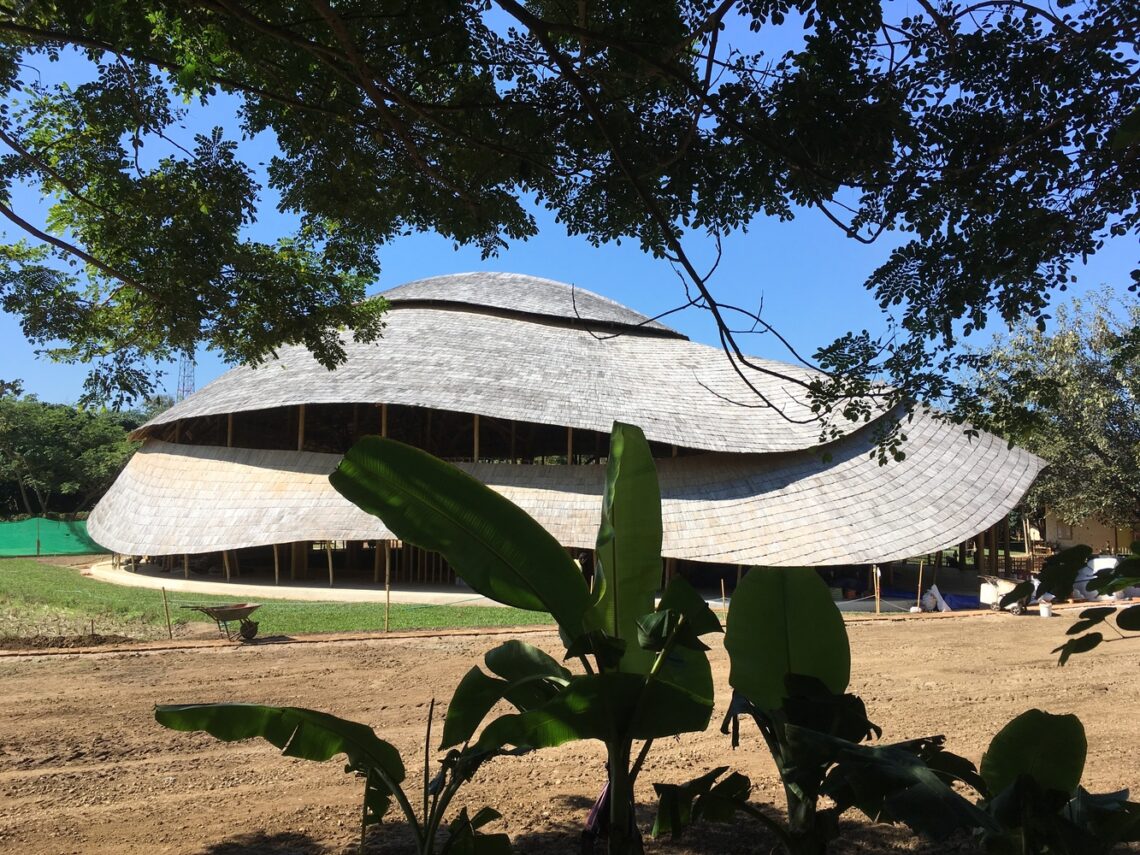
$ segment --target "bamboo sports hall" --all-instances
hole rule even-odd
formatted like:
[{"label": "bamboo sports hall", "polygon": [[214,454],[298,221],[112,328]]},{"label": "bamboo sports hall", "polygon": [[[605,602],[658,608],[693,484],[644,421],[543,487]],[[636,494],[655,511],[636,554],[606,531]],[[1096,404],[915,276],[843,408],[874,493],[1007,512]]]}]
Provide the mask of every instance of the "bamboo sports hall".
[{"label": "bamboo sports hall", "polygon": [[762,405],[718,349],[694,343],[678,332],[597,294],[550,280],[514,274],[467,273],[415,281],[383,293],[390,306],[382,339],[370,344],[347,342],[347,362],[330,373],[302,347],[284,347],[266,365],[235,368],[153,419],[134,434],[143,445],[88,519],[91,537],[115,553],[162,561],[175,572],[211,572],[276,581],[305,579],[367,583],[388,575],[395,584],[451,584],[455,577],[440,558],[397,541],[380,520],[357,509],[333,490],[326,479],[346,450],[363,434],[381,434],[415,445],[457,465],[525,509],[577,558],[594,548],[610,429],[615,419],[641,426],[657,460],[663,504],[665,574],[732,574],[747,565],[823,567],[893,561],[982,540],[995,560],[1003,523],[1044,464],[1039,458],[983,431],[972,438],[959,427],[918,412],[906,426],[905,460],[881,466],[871,454],[884,412],[823,445],[800,381],[812,377],[808,369],[757,359],[768,372],[749,375],[764,397],[784,413]]}]

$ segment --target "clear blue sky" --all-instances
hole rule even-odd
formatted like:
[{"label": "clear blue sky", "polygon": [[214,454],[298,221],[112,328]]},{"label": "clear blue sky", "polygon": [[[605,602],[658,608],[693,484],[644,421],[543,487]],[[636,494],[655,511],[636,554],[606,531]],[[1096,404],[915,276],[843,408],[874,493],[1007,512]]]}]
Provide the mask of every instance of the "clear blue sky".
[{"label": "clear blue sky", "polygon": [[[746,233],[732,234],[723,241],[723,260],[709,285],[719,300],[755,310],[763,300],[764,315],[805,357],[849,330],[867,329],[876,334],[886,328],[886,319],[862,284],[870,272],[886,258],[892,244],[884,243],[868,247],[851,240],[816,212],[805,211],[793,222],[757,219]],[[371,290],[377,292],[421,277],[475,270],[491,270],[532,274],[574,284],[599,293],[651,316],[684,302],[682,284],[668,263],[641,253],[635,241],[595,248],[581,238],[570,238],[549,213],[539,212],[540,234],[484,262],[475,248],[455,249],[450,241],[429,233],[398,239],[381,251],[382,274]],[[16,318],[0,312],[0,379],[22,379],[26,391],[52,402],[74,402],[81,395],[85,366],[56,364],[38,356],[23,337]],[[1078,294],[1107,282],[1123,294],[1136,259],[1134,239],[1117,239],[1076,273],[1079,280],[1070,292]],[[715,327],[707,313],[689,308],[664,320],[697,341],[716,345]],[[249,235],[269,242],[291,231],[292,218],[275,213],[272,195],[267,193],[258,222]],[[786,351],[770,336],[741,336],[741,345],[747,352],[776,359],[790,359]],[[212,353],[200,352],[196,380],[199,388],[227,369]],[[264,136],[241,144],[240,152],[251,163],[265,162],[272,153],[272,142]],[[66,60],[40,69],[45,79],[75,79],[84,76],[82,65]],[[706,266],[713,259],[713,241],[695,236],[689,242],[690,251]],[[19,213],[32,214],[43,205],[33,193],[20,193],[13,200]],[[165,380],[166,392],[174,393],[178,368],[171,365]],[[991,328],[973,339],[983,344],[995,329]],[[22,237],[13,229],[7,229],[7,240]]]}]

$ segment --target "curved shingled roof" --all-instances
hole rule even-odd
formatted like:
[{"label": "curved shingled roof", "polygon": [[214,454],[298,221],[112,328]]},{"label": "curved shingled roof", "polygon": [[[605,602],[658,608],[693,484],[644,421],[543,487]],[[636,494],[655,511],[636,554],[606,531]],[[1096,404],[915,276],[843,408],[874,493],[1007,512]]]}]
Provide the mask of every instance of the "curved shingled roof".
[{"label": "curved shingled roof", "polygon": [[[186,418],[301,404],[376,403],[408,405],[608,433],[615,420],[640,426],[650,440],[706,451],[742,453],[786,452],[816,446],[821,430],[805,400],[804,385],[815,375],[807,369],[759,358],[752,360],[762,371],[745,370],[751,382],[773,406],[764,406],[719,349],[630,325],[617,334],[603,334],[579,325],[573,309],[617,326],[645,321],[645,317],[597,295],[546,279],[502,274],[459,274],[414,282],[385,293],[393,301],[383,339],[372,344],[347,343],[347,361],[333,373],[324,368],[303,347],[282,347],[274,359],[261,366],[234,368],[141,428]],[[499,307],[506,302],[524,311],[507,314]],[[442,293],[455,298],[449,303],[435,299]]]},{"label": "curved shingled roof", "polygon": [[474,272],[439,276],[414,281],[383,292],[382,296],[395,306],[425,306],[471,310],[492,310],[509,316],[556,319],[566,324],[594,329],[611,328],[685,339],[682,334],[608,298],[561,282],[522,274]]},{"label": "curved shingled roof", "polygon": [[[952,546],[997,522],[1018,502],[1042,466],[1042,460],[985,433],[972,440],[959,428],[920,414],[907,427],[906,460],[881,467],[869,454],[874,442],[868,427],[829,445],[830,460],[824,461],[818,449],[770,455],[706,454],[658,460],[662,498],[665,556],[730,564],[810,566],[887,561]],[[91,535],[105,547],[126,554],[194,553],[301,540],[365,540],[392,537],[380,520],[355,508],[332,489],[326,477],[340,461],[338,455],[178,445],[147,441],[87,521]],[[459,466],[524,508],[567,547],[593,548],[599,516],[604,466],[518,466],[470,462]]]}]

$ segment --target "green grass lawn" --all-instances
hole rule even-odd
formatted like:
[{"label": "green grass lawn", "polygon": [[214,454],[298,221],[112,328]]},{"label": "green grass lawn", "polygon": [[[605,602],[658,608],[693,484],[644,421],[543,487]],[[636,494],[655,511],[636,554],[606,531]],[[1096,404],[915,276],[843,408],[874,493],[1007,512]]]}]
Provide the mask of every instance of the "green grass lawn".
[{"label": "green grass lawn", "polygon": [[[161,593],[157,590],[123,587],[87,578],[74,568],[52,566],[30,559],[0,559],[0,636],[73,635],[95,632],[145,638],[166,637],[166,627]],[[254,617],[259,623],[259,637],[308,633],[383,630],[384,604],[307,602],[266,599]],[[392,630],[512,626],[553,623],[547,614],[516,609],[481,606],[444,606],[391,604],[390,625]],[[213,623],[203,614],[178,607],[185,604],[232,603],[234,597],[168,592],[172,620],[178,625],[194,622]]]}]

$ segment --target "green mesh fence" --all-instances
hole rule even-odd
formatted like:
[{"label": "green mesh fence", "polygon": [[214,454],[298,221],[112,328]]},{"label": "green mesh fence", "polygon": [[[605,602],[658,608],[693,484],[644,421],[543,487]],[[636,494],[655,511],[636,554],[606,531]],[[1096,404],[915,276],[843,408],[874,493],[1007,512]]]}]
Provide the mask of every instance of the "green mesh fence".
[{"label": "green mesh fence", "polygon": [[41,518],[32,518],[25,521],[0,523],[0,557],[47,555],[63,555],[103,553],[108,551],[90,539],[85,521],[60,521]]}]

